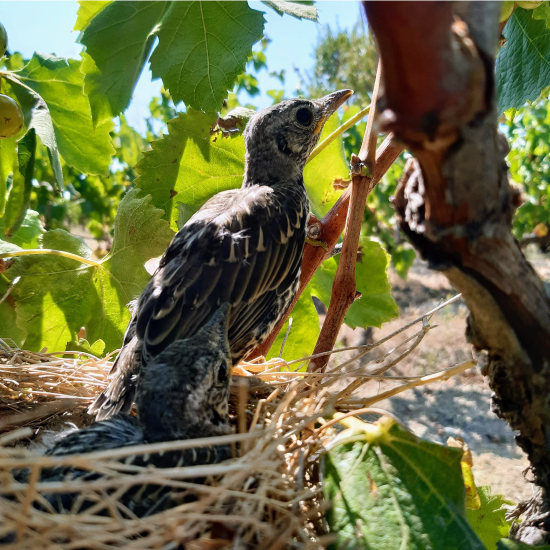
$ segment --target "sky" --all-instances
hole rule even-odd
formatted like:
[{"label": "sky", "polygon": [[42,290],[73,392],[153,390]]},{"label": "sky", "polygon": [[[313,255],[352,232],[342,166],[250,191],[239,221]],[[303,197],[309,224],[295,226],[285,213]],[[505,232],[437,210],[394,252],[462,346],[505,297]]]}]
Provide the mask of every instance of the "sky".
[{"label": "sky", "polygon": [[[286,74],[285,94],[291,98],[300,78],[293,69],[306,73],[313,68],[313,51],[322,27],[328,23],[333,29],[350,29],[360,19],[360,2],[346,0],[316,2],[319,13],[319,24],[309,21],[300,21],[287,15],[281,16],[258,1],[249,2],[251,7],[265,12],[266,23],[265,33],[272,41],[266,50],[267,62],[270,71],[280,71],[284,69]],[[77,43],[78,33],[72,31],[75,22],[78,5],[75,0],[59,1],[44,1],[0,0],[0,21],[7,30],[10,51],[19,51],[28,59],[36,51],[55,54],[62,57],[78,58],[82,47]],[[134,98],[126,114],[129,123],[141,133],[145,130],[144,118],[149,114],[148,106],[152,96],[159,94],[161,80],[152,81],[147,65],[134,92]],[[276,78],[268,76],[267,71],[261,71],[258,78],[262,96],[249,100],[260,108],[270,105],[272,100],[264,92],[270,89],[281,89],[281,84]]]}]

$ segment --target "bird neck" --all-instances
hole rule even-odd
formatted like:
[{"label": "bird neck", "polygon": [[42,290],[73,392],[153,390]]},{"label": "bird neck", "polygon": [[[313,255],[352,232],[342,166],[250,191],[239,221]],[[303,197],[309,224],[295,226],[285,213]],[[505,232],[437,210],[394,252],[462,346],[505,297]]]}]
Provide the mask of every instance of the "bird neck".
[{"label": "bird neck", "polygon": [[255,185],[267,185],[275,188],[281,184],[287,183],[300,184],[303,186],[303,170],[304,166],[296,161],[292,156],[288,156],[270,148],[264,147],[260,144],[252,147],[249,146],[245,158],[245,171],[243,181],[243,187],[249,187]]}]

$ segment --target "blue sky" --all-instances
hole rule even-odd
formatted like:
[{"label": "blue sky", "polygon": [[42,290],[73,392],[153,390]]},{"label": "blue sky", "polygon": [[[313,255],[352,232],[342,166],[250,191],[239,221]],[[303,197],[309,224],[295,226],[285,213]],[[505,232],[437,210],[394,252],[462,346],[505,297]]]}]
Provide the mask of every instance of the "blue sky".
[{"label": "blue sky", "polygon": [[[299,69],[303,73],[311,70],[313,65],[313,51],[322,25],[330,24],[332,28],[350,29],[360,18],[360,3],[355,1],[341,0],[339,1],[322,1],[317,3],[320,23],[298,20],[286,15],[282,17],[258,1],[251,1],[250,5],[254,8],[265,12],[266,21],[265,32],[272,40],[266,52],[269,71],[286,70],[285,94],[292,97],[299,80],[293,68]],[[75,22],[78,5],[76,1],[23,1],[19,0],[5,1],[0,0],[0,20],[8,32],[10,51],[19,51],[26,57],[30,57],[34,51],[53,53],[59,56],[78,58],[82,47],[76,43],[79,34],[71,30]],[[148,105],[152,96],[158,94],[161,84],[160,80],[152,81],[147,67],[141,77],[135,92],[133,101],[126,114],[130,124],[140,131],[144,130],[143,120],[148,114]],[[267,71],[262,71],[259,76],[260,89],[264,92],[269,89],[280,89],[281,85],[277,79],[268,76]],[[253,103],[261,107],[271,104],[271,99],[264,95],[259,98],[254,98]]]}]

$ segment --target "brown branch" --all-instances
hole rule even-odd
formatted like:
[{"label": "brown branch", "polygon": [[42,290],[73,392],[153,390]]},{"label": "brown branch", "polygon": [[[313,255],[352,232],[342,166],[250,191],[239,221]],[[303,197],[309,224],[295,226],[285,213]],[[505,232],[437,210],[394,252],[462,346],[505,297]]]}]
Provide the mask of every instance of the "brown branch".
[{"label": "brown branch", "polygon": [[[379,62],[373,94],[371,108],[363,141],[358,157],[352,157],[352,172],[355,164],[361,165],[364,159],[372,165],[367,167],[369,175],[354,175],[352,181],[350,202],[345,229],[345,236],[339,263],[333,283],[330,304],[316,345],[313,354],[324,353],[334,348],[338,334],[347,312],[357,297],[355,276],[356,272],[357,252],[366,202],[368,195],[373,187],[371,177],[378,133],[376,124],[377,110],[376,106],[381,74],[381,65]],[[310,362],[308,368],[309,372],[318,371],[323,372],[329,360],[329,356],[323,356]]]},{"label": "brown branch", "polygon": [[467,336],[475,348],[487,351],[487,362],[483,369],[493,391],[493,409],[518,432],[517,442],[528,455],[535,483],[542,489],[535,494],[522,523],[512,531],[515,538],[529,544],[548,544],[550,540],[550,346],[550,302],[546,296],[542,282],[525,258],[511,232],[511,219],[519,203],[519,192],[509,184],[505,157],[507,150],[504,138],[498,134],[494,87],[494,57],[497,44],[499,4],[476,2],[441,3],[437,2],[363,2],[369,22],[376,36],[385,70],[385,111],[380,118],[383,129],[392,130],[417,158],[406,166],[401,185],[396,194],[395,205],[402,229],[432,268],[442,271],[462,294],[469,309]]},{"label": "brown branch", "polygon": [[[290,308],[275,328],[269,337],[248,356],[246,360],[251,360],[256,357],[267,354],[280,331],[286,322],[293,308],[307,285],[311,280],[317,270],[325,259],[329,258],[345,227],[351,192],[350,185],[323,219],[319,221],[320,225],[320,231],[318,239],[328,244],[328,252],[321,247],[316,247],[306,243],[302,263],[300,288]],[[393,140],[391,133],[378,148],[371,183],[372,189],[379,182],[404,149]]]}]

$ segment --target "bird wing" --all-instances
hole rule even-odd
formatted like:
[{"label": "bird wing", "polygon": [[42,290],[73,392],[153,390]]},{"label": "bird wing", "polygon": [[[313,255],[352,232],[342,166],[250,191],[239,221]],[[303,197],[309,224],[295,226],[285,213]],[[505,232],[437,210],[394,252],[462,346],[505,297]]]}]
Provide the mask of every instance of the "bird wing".
[{"label": "bird wing", "polygon": [[301,258],[304,242],[301,236],[308,210],[300,201],[302,197],[297,193],[276,193],[273,188],[266,186],[254,186],[216,195],[177,233],[161,261],[159,267],[140,299],[137,313],[136,334],[142,344],[141,349],[144,362],[148,361],[175,340],[192,336],[223,302],[229,302],[232,306],[229,337],[233,347],[233,340],[253,330],[262,314],[270,311],[277,297],[275,290],[288,278],[295,277],[296,258]]},{"label": "bird wing", "polygon": [[136,418],[123,413],[120,413],[107,420],[95,423],[83,429],[69,433],[48,450],[45,454],[55,456],[77,454],[102,450],[106,450],[133,445],[143,444],[144,440],[142,431],[138,423]]}]

